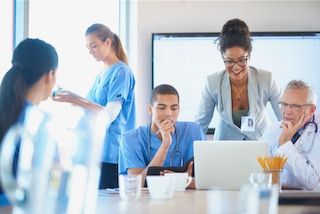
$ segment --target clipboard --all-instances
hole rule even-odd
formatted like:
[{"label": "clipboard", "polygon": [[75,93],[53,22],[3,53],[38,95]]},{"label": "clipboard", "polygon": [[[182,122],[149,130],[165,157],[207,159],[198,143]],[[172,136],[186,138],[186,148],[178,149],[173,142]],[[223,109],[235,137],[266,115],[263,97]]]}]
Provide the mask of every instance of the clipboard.
[{"label": "clipboard", "polygon": [[[154,166],[150,166],[148,169],[147,173],[148,177],[150,174],[150,176],[155,175],[160,175],[160,172],[165,170],[169,170],[175,172],[186,172],[187,168],[191,161],[193,161],[193,158],[191,158],[191,159],[187,161],[184,165],[185,166],[179,167],[170,167]],[[193,170],[192,175],[194,178],[194,167],[193,165]]]}]

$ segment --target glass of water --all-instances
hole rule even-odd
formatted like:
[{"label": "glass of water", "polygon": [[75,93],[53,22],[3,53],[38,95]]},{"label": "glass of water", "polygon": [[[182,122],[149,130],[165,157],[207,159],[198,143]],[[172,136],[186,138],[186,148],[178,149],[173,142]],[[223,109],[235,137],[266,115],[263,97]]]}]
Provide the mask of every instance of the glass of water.
[{"label": "glass of water", "polygon": [[124,200],[133,201],[137,200],[139,199],[141,194],[142,176],[140,175],[119,175],[119,184],[120,198]]},{"label": "glass of water", "polygon": [[269,173],[251,173],[249,179],[250,184],[254,186],[264,186],[270,188],[271,188],[272,180],[271,174]]},{"label": "glass of water", "polygon": [[278,188],[275,184],[269,188],[267,186],[261,185],[247,185],[247,184],[242,186],[239,194],[237,206],[237,212],[233,212],[231,213],[262,214],[273,214],[278,213],[278,201],[279,193]]}]

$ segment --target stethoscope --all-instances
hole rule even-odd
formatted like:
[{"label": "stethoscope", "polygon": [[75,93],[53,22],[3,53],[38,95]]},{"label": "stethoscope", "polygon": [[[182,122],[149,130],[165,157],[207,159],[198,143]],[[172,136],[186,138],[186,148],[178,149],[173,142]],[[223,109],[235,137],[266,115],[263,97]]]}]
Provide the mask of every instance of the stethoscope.
[{"label": "stethoscope", "polygon": [[[313,115],[312,121],[307,122],[303,127],[302,129],[302,133],[299,139],[299,146],[297,146],[297,150],[302,153],[305,153],[306,155],[310,154],[312,148],[313,148],[315,137],[318,131],[318,126],[316,122],[315,121],[315,115]],[[313,133],[313,136],[312,143],[310,143],[309,149],[303,148],[306,145],[305,142],[300,143],[301,137],[304,135],[302,134],[306,131],[307,131],[306,135],[307,135],[309,140],[311,133]],[[306,163],[312,168],[317,175],[319,177],[320,177],[311,161],[309,160],[308,156],[305,156],[306,160],[307,159]],[[311,124],[314,128],[314,131],[313,131],[309,128],[306,127],[310,127]]]},{"label": "stethoscope", "polygon": [[[179,158],[180,162],[180,167],[182,167],[184,162],[183,159],[183,157],[180,151],[179,150],[180,141],[179,143],[178,139],[179,141],[177,130],[175,126],[175,130],[174,132],[176,144],[173,151],[171,152],[170,157],[169,165],[172,166],[173,166],[173,160],[175,156]],[[148,151],[149,161],[151,161],[151,125],[150,123],[148,130]]]},{"label": "stethoscope", "polygon": [[305,130],[305,128],[309,125],[313,125],[315,129],[315,133],[319,132],[318,131],[318,126],[316,122],[315,121],[315,115],[313,115],[312,119],[313,120],[308,122],[303,126],[303,130]]},{"label": "stethoscope", "polygon": [[[297,149],[302,152],[310,153],[311,150],[314,144],[315,137],[318,131],[318,126],[316,122],[315,121],[315,115],[313,115],[312,120],[304,124],[304,126],[303,126],[301,135],[299,139],[299,145],[301,145]],[[302,146],[303,148],[305,145],[305,143],[300,143],[301,137],[302,139],[303,134],[306,130],[307,132],[308,138],[309,138],[311,133],[313,132],[313,136],[312,143],[310,143],[310,146],[308,150],[302,150]],[[314,132],[310,130],[311,129],[307,127],[310,127],[311,124],[314,128]]]}]

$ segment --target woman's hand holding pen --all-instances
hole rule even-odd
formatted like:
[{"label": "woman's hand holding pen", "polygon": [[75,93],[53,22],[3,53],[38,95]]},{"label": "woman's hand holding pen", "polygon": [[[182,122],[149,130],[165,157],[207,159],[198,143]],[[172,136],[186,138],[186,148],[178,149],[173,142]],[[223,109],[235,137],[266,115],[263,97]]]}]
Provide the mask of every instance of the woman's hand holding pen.
[{"label": "woman's hand holding pen", "polygon": [[66,102],[74,104],[77,104],[77,102],[79,99],[83,99],[83,98],[70,91],[61,89],[62,90],[55,91],[53,94],[52,99],[55,101],[62,102]]},{"label": "woman's hand holding pen", "polygon": [[62,102],[66,102],[72,104],[72,105],[81,107],[85,109],[90,110],[95,113],[98,113],[104,110],[104,106],[101,105],[90,101],[68,90],[59,89],[59,90],[53,92],[52,97],[53,101]]}]

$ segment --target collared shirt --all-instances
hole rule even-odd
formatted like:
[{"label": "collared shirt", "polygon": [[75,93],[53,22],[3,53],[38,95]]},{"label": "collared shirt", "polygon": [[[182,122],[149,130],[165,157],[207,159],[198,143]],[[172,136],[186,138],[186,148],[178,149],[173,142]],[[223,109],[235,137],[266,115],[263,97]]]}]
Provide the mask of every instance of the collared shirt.
[{"label": "collared shirt", "polygon": [[[160,146],[162,142],[150,129],[150,125],[148,126],[143,126],[125,133],[120,147],[119,164],[119,174],[127,174],[127,170],[131,168],[145,168],[150,162],[155,155]],[[178,142],[178,150],[182,157],[184,164],[193,157],[193,142],[196,140],[204,140],[205,137],[199,124],[191,122],[176,122],[175,126],[176,130],[172,137],[172,142],[169,149],[165,160],[163,166],[170,166],[170,162],[173,162],[172,166],[180,166],[180,158],[176,155],[171,155],[174,150],[176,150],[177,140]]]},{"label": "collared shirt", "polygon": [[[299,130],[301,135],[294,145],[290,140],[284,144],[279,146],[279,138],[282,132],[279,122],[269,127],[263,136],[262,139],[269,143],[269,151],[271,155],[278,155],[288,157],[288,159],[281,174],[281,179],[282,185],[292,187],[306,189],[315,189],[320,187],[320,133],[315,133],[315,129],[314,125],[310,124],[304,129]],[[319,127],[320,121],[320,115],[316,113],[315,118],[316,123]]]},{"label": "collared shirt", "polygon": [[133,74],[130,69],[126,64],[121,61],[113,65],[96,78],[94,83],[87,96],[87,99],[91,101],[99,104],[105,107],[109,101],[110,102],[118,100],[122,100],[122,108],[119,114],[116,118],[111,124],[109,128],[106,132],[105,144],[104,145],[103,162],[112,163],[118,163],[119,144],[120,144],[122,134],[127,131],[135,128],[135,97],[134,93],[135,81]]}]

